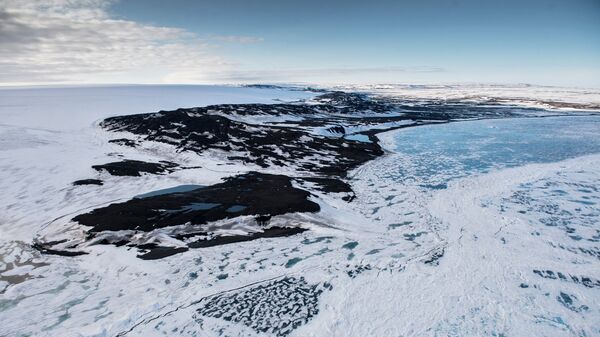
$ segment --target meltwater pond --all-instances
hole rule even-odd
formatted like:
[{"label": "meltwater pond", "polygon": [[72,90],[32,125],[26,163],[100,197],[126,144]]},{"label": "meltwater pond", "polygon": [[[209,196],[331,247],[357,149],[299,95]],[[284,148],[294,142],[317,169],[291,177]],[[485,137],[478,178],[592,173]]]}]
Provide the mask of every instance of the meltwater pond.
[{"label": "meltwater pond", "polygon": [[141,194],[134,196],[134,198],[140,199],[169,194],[178,193],[182,193],[192,191],[206,186],[200,185],[186,184],[188,185],[181,185],[169,188],[162,189],[149,192]]},{"label": "meltwater pond", "polygon": [[419,127],[402,130],[394,135],[394,150],[398,154],[395,163],[396,167],[389,171],[390,178],[408,183],[413,183],[429,188],[445,188],[448,181],[474,174],[484,173],[497,169],[520,166],[532,163],[548,163],[600,152],[600,116],[569,116],[567,117],[521,118],[469,121]]}]

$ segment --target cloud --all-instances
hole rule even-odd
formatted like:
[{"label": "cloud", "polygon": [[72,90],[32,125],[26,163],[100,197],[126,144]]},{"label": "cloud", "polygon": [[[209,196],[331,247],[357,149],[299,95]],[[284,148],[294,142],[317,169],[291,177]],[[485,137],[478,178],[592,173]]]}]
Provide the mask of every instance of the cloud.
[{"label": "cloud", "polygon": [[359,80],[387,80],[403,74],[424,74],[441,72],[445,70],[437,67],[363,67],[251,69],[249,64],[236,63],[219,56],[218,43],[250,44],[263,42],[261,37],[238,35],[198,35],[180,28],[153,25],[115,18],[108,12],[115,0],[0,0],[0,85],[72,83],[217,83],[275,81],[297,81],[320,82],[334,80],[348,81]]},{"label": "cloud", "polygon": [[9,84],[42,83],[60,82],[70,83],[119,82],[157,82],[173,73],[185,72],[193,76],[201,77],[203,72],[225,71],[233,65],[214,54],[214,47],[190,32],[177,28],[156,26],[112,18],[107,12],[112,0],[0,0],[0,83]]},{"label": "cloud", "polygon": [[261,37],[247,36],[225,35],[227,36],[212,36],[211,39],[218,41],[224,42],[235,43],[248,44],[262,42],[265,40]]}]

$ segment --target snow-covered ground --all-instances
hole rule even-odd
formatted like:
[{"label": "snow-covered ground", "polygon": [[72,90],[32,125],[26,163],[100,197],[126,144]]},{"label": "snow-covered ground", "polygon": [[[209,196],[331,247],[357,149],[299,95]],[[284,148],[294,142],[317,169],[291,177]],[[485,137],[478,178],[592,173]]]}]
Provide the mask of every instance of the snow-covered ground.
[{"label": "snow-covered ground", "polygon": [[[97,127],[99,120],[110,116],[220,103],[268,103],[309,99],[316,94],[302,91],[228,87],[147,87],[0,90],[0,250],[0,336],[152,336],[156,335],[223,336],[588,336],[600,335],[600,116],[460,122],[398,130],[379,135],[388,153],[352,171],[348,177],[357,199],[349,203],[334,195],[315,192],[312,198],[322,206],[317,214],[288,214],[274,220],[283,224],[300,224],[310,230],[295,236],[257,240],[190,251],[159,260],[139,260],[134,249],[106,245],[90,246],[88,255],[69,257],[40,254],[30,246],[34,239],[67,223],[61,220],[103,205],[155,190],[185,184],[212,185],[224,177],[251,169],[240,165],[225,165],[224,158],[174,151],[166,145],[155,143],[143,151],[108,143],[109,135]],[[105,185],[71,186],[72,181],[96,175],[90,166],[123,157],[150,161],[171,160],[204,168],[136,178],[102,176]],[[579,104],[598,104],[583,91],[579,96],[554,96]],[[531,87],[521,93],[496,89],[496,94],[546,100],[546,96],[530,97]],[[453,96],[452,88],[438,88],[436,95]],[[431,92],[415,94],[425,100]]]},{"label": "snow-covered ground", "polygon": [[2,125],[62,131],[67,131],[89,127],[99,119],[114,116],[200,106],[229,103],[267,103],[287,102],[314,97],[314,93],[296,90],[268,89],[228,86],[177,85],[158,85],[136,86],[74,87],[44,87],[0,89],[0,116]]},{"label": "snow-covered ground", "polygon": [[397,97],[414,100],[431,99],[446,101],[462,101],[498,103],[557,109],[564,108],[574,109],[572,108],[600,110],[600,90],[591,88],[567,88],[547,86],[538,86],[522,84],[518,85],[461,84],[453,85],[411,85],[391,84],[383,85],[341,86],[339,89],[370,92],[392,97]]}]

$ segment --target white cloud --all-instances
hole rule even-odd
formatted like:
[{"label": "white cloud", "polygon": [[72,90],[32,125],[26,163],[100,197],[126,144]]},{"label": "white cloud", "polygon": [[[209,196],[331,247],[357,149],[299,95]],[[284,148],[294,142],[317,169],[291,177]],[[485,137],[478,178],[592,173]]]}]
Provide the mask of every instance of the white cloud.
[{"label": "white cloud", "polygon": [[235,63],[218,56],[217,43],[253,44],[262,42],[263,38],[250,36],[202,34],[204,38],[180,28],[151,25],[112,17],[109,11],[110,6],[115,0],[0,0],[0,85],[72,83],[213,83],[234,82],[289,81],[323,82],[333,79],[340,81],[391,81],[404,78],[411,74],[432,74],[445,71],[435,67],[361,67],[316,69],[312,68],[284,68],[252,69],[252,65]]},{"label": "white cloud", "polygon": [[248,36],[226,35],[224,36],[213,36],[211,37],[213,40],[225,42],[246,44],[262,42],[264,41],[264,39],[260,37]]},{"label": "white cloud", "polygon": [[[181,73],[200,78],[207,71],[227,71],[232,65],[214,54],[214,47],[190,32],[177,28],[155,26],[111,18],[106,10],[113,0],[0,0],[0,84],[52,83],[110,83],[121,82],[154,83]],[[241,39],[237,42],[247,42]]]}]

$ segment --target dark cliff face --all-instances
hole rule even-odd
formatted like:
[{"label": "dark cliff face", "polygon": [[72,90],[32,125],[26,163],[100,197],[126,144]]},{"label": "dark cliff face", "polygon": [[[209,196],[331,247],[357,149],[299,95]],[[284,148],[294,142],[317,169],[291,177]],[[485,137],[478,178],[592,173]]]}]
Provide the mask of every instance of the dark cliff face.
[{"label": "dark cliff face", "polygon": [[245,174],[229,178],[222,183],[196,189],[191,191],[166,194],[142,198],[135,198],[126,202],[112,204],[106,207],[96,209],[89,213],[78,215],[73,220],[83,225],[91,227],[90,234],[106,231],[132,230],[141,231],[150,231],[161,228],[186,224],[192,226],[196,226],[200,231],[203,224],[220,220],[244,215],[263,216],[274,216],[292,212],[316,212],[320,209],[318,204],[307,199],[311,194],[304,190],[293,187],[290,177],[282,175],[274,175],[251,172]]},{"label": "dark cliff face", "polygon": [[[229,154],[229,160],[245,163],[253,163],[263,168],[274,167],[294,167],[301,171],[322,174],[343,175],[347,171],[382,154],[382,150],[378,144],[373,142],[361,142],[338,137],[328,137],[311,133],[303,128],[273,125],[256,125],[233,120],[223,116],[210,114],[217,107],[197,109],[182,109],[174,111],[116,117],[107,119],[102,122],[102,127],[111,131],[125,131],[140,136],[145,140],[157,141],[175,146],[178,151],[188,151],[199,153],[211,149],[224,151]],[[298,110],[301,114],[306,114],[306,107],[290,105],[268,107],[272,114],[287,113]],[[241,112],[245,114],[267,110],[263,105],[243,105]],[[217,111],[222,114],[234,108],[227,106]],[[321,124],[328,122],[321,118],[315,118],[313,122]]]},{"label": "dark cliff face", "polygon": [[117,162],[113,162],[100,165],[95,165],[91,167],[98,171],[106,171],[110,174],[116,176],[139,176],[143,173],[159,174],[171,172],[178,165],[164,160],[158,163],[152,163],[135,160],[124,160]]},{"label": "dark cliff face", "polygon": [[[178,192],[146,197],[138,197],[122,203],[115,203],[75,217],[73,221],[89,228],[86,240],[104,244],[136,246],[142,253],[138,256],[143,259],[157,259],[186,251],[190,248],[203,248],[263,238],[287,236],[302,233],[306,228],[265,227],[271,217],[292,212],[317,212],[321,209],[318,204],[310,200],[310,193],[305,190],[293,187],[291,178],[283,175],[274,175],[252,172],[228,178],[224,182],[183,192]],[[241,216],[253,216],[256,224],[262,230],[247,235],[221,236],[211,236],[207,224],[221,220],[234,218]],[[148,232],[165,228],[177,228],[181,230],[167,231],[169,236],[186,244],[178,247],[161,246],[157,242],[146,244],[135,244],[131,242],[131,233]],[[114,233],[125,230],[129,235],[110,235],[98,240],[98,236],[108,233]],[[63,255],[71,253],[74,257],[82,252],[66,251]],[[47,251],[52,248],[39,246]]]}]

